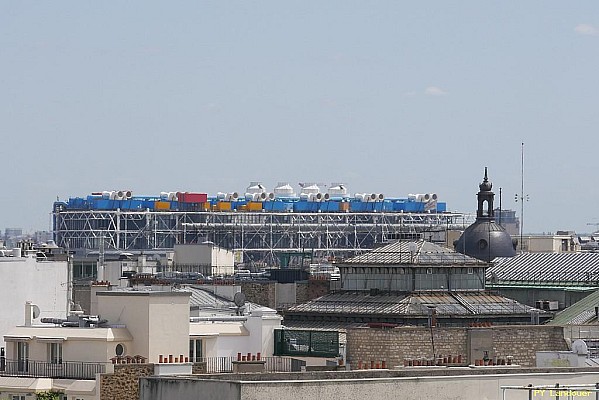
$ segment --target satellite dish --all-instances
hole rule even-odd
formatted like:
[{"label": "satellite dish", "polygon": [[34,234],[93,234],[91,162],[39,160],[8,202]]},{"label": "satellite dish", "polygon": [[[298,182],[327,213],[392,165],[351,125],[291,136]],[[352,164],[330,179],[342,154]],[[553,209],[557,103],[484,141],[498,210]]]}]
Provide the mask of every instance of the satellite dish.
[{"label": "satellite dish", "polygon": [[588,353],[588,347],[586,343],[582,340],[580,339],[576,339],[572,344],[572,351],[577,354],[582,355],[587,355]]},{"label": "satellite dish", "polygon": [[244,306],[245,302],[245,295],[241,292],[237,292],[236,294],[235,292],[234,298],[233,300],[236,306],[240,307]]},{"label": "satellite dish", "polygon": [[36,305],[32,305],[32,316],[34,320],[40,316],[40,308]]}]

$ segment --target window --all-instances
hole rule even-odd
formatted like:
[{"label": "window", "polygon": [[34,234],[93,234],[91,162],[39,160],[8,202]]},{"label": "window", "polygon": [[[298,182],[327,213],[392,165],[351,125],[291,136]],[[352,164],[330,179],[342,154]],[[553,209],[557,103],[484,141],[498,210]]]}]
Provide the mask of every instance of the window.
[{"label": "window", "polygon": [[11,398],[11,400],[25,400],[26,398],[26,396],[24,395],[12,395]]},{"label": "window", "polygon": [[125,346],[121,343],[118,343],[115,348],[115,352],[116,356],[122,357],[121,356],[125,355],[126,350]]},{"label": "window", "polygon": [[62,364],[62,343],[56,342],[58,343],[48,343],[48,359],[51,364]]},{"label": "window", "polygon": [[467,273],[469,274],[473,274],[474,272],[473,268],[469,267],[471,268],[468,268]]},{"label": "window", "polygon": [[190,362],[200,362],[203,357],[203,340],[201,339],[190,339],[189,346],[189,358]]},{"label": "window", "polygon": [[17,344],[17,353],[18,371],[23,372],[28,372],[28,361],[29,355],[28,342],[18,341]]}]

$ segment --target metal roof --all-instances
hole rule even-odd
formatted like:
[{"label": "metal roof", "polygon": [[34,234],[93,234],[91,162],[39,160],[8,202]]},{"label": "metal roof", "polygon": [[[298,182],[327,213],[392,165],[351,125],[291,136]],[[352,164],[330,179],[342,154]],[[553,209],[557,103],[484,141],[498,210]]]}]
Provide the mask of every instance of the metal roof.
[{"label": "metal roof", "polygon": [[599,289],[569,307],[556,314],[556,316],[547,324],[554,325],[571,325],[586,324],[593,320],[596,320],[595,308],[599,303]]},{"label": "metal roof", "polygon": [[[173,291],[187,292],[191,293],[190,300],[190,308],[197,310],[211,312],[209,313],[230,314],[232,313],[238,308],[233,301],[228,300],[209,291],[193,285],[185,285],[178,288],[174,288]],[[260,310],[269,311],[275,311],[270,308],[255,303],[245,302],[246,310],[256,311]]]},{"label": "metal roof", "polygon": [[496,258],[486,272],[486,279],[491,284],[543,284],[555,286],[557,284],[564,286],[572,285],[581,286],[599,286],[599,253],[588,253],[522,253],[510,258],[506,257]]},{"label": "metal roof", "polygon": [[355,292],[351,293],[329,294],[312,301],[289,308],[287,312],[294,313],[341,314],[365,315],[426,316],[430,307],[435,307],[438,316],[508,315],[519,314],[527,314],[534,308],[504,297],[486,292],[421,292],[404,295],[378,295],[372,296]]},{"label": "metal roof", "polygon": [[399,264],[422,265],[453,265],[457,266],[472,265],[487,265],[487,263],[457,252],[453,250],[424,240],[418,241],[398,241],[375,249],[369,252],[345,260],[339,265],[348,264],[373,265],[390,264],[394,265]]}]

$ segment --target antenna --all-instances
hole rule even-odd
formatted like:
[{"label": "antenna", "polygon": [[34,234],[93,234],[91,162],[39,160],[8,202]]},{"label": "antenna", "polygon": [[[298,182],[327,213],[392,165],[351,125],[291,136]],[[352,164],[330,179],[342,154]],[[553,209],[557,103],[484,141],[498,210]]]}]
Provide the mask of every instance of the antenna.
[{"label": "antenna", "polygon": [[516,194],[515,197],[515,202],[520,201],[521,208],[520,221],[520,250],[522,253],[523,247],[523,226],[524,202],[529,200],[529,196],[524,194],[524,141],[521,144],[521,190],[520,195]]}]

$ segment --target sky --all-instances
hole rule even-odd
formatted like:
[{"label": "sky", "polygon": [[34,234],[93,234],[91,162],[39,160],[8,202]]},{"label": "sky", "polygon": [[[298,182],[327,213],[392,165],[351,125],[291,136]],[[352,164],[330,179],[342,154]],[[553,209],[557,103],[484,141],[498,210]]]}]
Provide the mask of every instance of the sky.
[{"label": "sky", "polygon": [[451,211],[476,212],[476,194],[486,166],[498,200],[501,187],[503,209],[522,211],[514,196],[525,197],[523,227],[525,234],[571,230],[581,233],[599,229],[599,189],[595,176],[599,121],[599,4],[596,0],[572,2],[552,1],[501,2],[497,1],[302,1],[60,2],[0,1],[0,158],[4,168],[0,205],[0,228],[20,227],[27,231],[49,230],[53,202],[105,190],[131,189],[134,195],[158,195],[161,191],[244,192],[250,181],[260,181],[272,190],[278,182],[346,183],[351,193],[382,192],[388,197],[405,197],[410,193],[436,193]]}]

